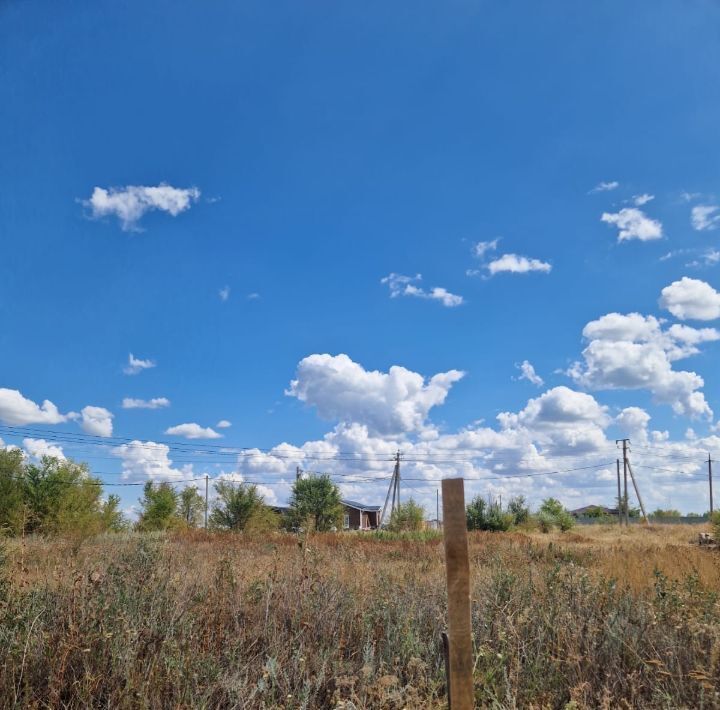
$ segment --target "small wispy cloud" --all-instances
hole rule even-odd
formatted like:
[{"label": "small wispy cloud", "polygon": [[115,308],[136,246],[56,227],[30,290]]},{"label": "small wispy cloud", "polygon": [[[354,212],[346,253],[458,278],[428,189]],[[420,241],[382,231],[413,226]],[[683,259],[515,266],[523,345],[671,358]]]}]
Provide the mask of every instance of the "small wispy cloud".
[{"label": "small wispy cloud", "polygon": [[247,299],[250,300],[257,300],[261,298],[260,294],[256,292],[252,292],[247,295]]},{"label": "small wispy cloud", "polygon": [[695,205],[691,211],[691,223],[693,228],[698,231],[707,231],[716,229],[720,224],[720,213],[717,212],[720,208],[716,205]]},{"label": "small wispy cloud", "polygon": [[653,200],[656,196],[649,194],[646,193],[642,194],[633,196],[632,200],[635,206],[641,206]]},{"label": "small wispy cloud", "polygon": [[178,188],[162,183],[157,186],[143,186],[131,185],[120,188],[107,188],[95,187],[90,198],[86,200],[80,200],[82,204],[89,209],[92,217],[97,218],[114,215],[118,218],[124,231],[138,231],[138,222],[147,212],[156,210],[166,212],[174,217],[190,208],[191,204],[199,199],[201,192],[196,188]]},{"label": "small wispy cloud", "polygon": [[515,367],[520,370],[521,374],[516,378],[519,380],[527,380],[532,384],[539,387],[544,385],[544,379],[537,374],[533,365],[527,360],[525,360],[520,364]]},{"label": "small wispy cloud", "polygon": [[159,397],[147,400],[132,398],[124,398],[121,405],[123,409],[151,409],[151,410],[169,407],[171,403],[170,400],[164,397]]},{"label": "small wispy cloud", "polygon": [[124,374],[129,375],[135,375],[146,369],[157,367],[154,361],[148,359],[144,360],[139,358],[135,358],[131,352],[128,358],[128,364],[123,369]]},{"label": "small wispy cloud", "polygon": [[552,269],[552,265],[548,262],[542,261],[535,258],[529,258],[525,256],[509,253],[489,262],[485,267],[491,276],[501,273],[510,273],[521,274],[533,272],[550,273]]},{"label": "small wispy cloud", "polygon": [[231,422],[227,420],[223,419],[223,420],[218,421],[216,425],[217,428],[228,428],[232,426]]},{"label": "small wispy cloud", "polygon": [[611,191],[616,189],[620,186],[618,181],[608,181],[606,182],[601,182],[591,189],[588,194],[591,194]]},{"label": "small wispy cloud", "polygon": [[618,242],[633,240],[648,241],[661,238],[663,234],[661,222],[650,218],[641,210],[635,207],[628,207],[620,210],[616,213],[610,213],[606,212],[601,215],[601,221],[614,225],[618,228]]},{"label": "small wispy cloud", "polygon": [[226,302],[229,298],[231,289],[227,285],[225,286],[219,290],[218,294],[221,300],[221,301]]},{"label": "small wispy cloud", "polygon": [[220,438],[223,436],[209,427],[203,427],[196,423],[185,423],[168,428],[165,432],[168,435],[178,436],[189,439],[215,439]]},{"label": "small wispy cloud", "polygon": [[473,245],[473,254],[478,258],[482,259],[485,255],[487,253],[491,251],[495,251],[501,238],[497,238],[490,241],[482,241],[478,242]]},{"label": "small wispy cloud", "polygon": [[463,297],[452,293],[442,287],[433,287],[429,291],[415,285],[422,280],[422,275],[409,276],[398,274],[394,272],[381,279],[381,283],[388,285],[391,297],[405,296],[438,301],[445,307],[455,307],[464,304]]}]

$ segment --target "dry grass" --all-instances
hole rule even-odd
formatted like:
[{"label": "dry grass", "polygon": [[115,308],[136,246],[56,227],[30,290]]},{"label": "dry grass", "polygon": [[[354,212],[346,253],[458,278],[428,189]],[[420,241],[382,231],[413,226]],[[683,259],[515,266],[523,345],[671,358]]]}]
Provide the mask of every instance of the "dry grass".
[{"label": "dry grass", "polygon": [[[440,633],[445,627],[444,571],[441,542],[383,541],[356,535],[317,536],[301,545],[293,535],[260,539],[199,533],[178,537],[102,537],[82,542],[33,540],[9,544],[0,582],[0,707],[385,708],[442,707],[445,702]],[[690,545],[700,528],[682,526],[624,530],[600,525],[561,535],[475,533],[471,537],[477,706],[502,708],[623,707],[720,707],[718,683],[720,676],[720,553]]]}]

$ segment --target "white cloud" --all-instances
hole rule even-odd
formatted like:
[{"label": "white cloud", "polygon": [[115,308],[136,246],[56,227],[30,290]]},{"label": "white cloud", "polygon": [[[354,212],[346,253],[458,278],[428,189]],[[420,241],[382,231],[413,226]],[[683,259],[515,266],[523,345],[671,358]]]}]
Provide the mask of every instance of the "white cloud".
[{"label": "white cloud", "polygon": [[537,272],[548,273],[553,269],[551,264],[540,260],[514,254],[505,254],[496,259],[491,261],[485,266],[491,275],[495,275],[499,273],[521,273]]},{"label": "white cloud", "polygon": [[641,210],[634,207],[630,208],[624,208],[616,213],[603,213],[601,217],[601,221],[617,226],[619,230],[618,239],[619,242],[627,240],[637,239],[641,241],[647,241],[661,238],[663,236],[662,225],[659,221],[650,218]]},{"label": "white cloud", "polygon": [[719,207],[716,205],[695,205],[691,211],[691,223],[694,229],[699,231],[714,230],[720,225],[720,214],[718,214]]},{"label": "white cloud", "polygon": [[149,211],[158,210],[166,212],[174,217],[186,210],[200,197],[200,191],[196,188],[176,188],[166,184],[155,186],[131,186],[107,189],[95,187],[89,200],[83,201],[84,205],[90,209],[93,217],[97,218],[114,215],[119,218],[123,231],[136,231],[139,220]]},{"label": "white cloud", "polygon": [[474,255],[478,258],[483,258],[487,252],[496,250],[500,240],[501,239],[497,238],[491,241],[485,241],[477,242],[473,247],[473,251]]},{"label": "white cloud", "polygon": [[123,372],[127,375],[133,375],[137,374],[143,370],[156,367],[156,363],[151,360],[145,360],[134,357],[132,353],[130,353],[128,359],[128,365],[123,368]]},{"label": "white cloud", "polygon": [[703,378],[695,372],[674,370],[672,362],[698,353],[698,344],[720,339],[720,334],[714,329],[696,329],[686,326],[674,325],[665,330],[656,318],[635,313],[626,315],[610,313],[586,325],[583,334],[589,342],[582,354],[584,362],[576,362],[567,372],[575,381],[585,387],[598,390],[627,389],[645,389],[650,391],[657,402],[671,405],[676,413],[692,417],[710,417],[713,413],[700,390],[704,384]]},{"label": "white cloud", "polygon": [[170,406],[170,400],[164,397],[159,397],[147,400],[132,398],[124,398],[122,402],[122,409],[156,409],[165,408]]},{"label": "white cloud", "polygon": [[41,459],[45,456],[61,460],[65,460],[63,449],[59,446],[48,443],[45,439],[23,438],[23,446],[27,455],[37,460]]},{"label": "white cloud", "polygon": [[444,402],[452,385],[463,377],[464,373],[457,370],[436,374],[426,382],[424,377],[403,367],[392,366],[387,373],[366,370],[359,364],[354,362],[346,355],[313,354],[303,359],[298,365],[297,378],[291,382],[286,394],[315,407],[322,418],[365,424],[374,433],[385,435],[402,432],[418,431],[424,428],[429,411],[433,407]]},{"label": "white cloud", "polygon": [[595,193],[605,192],[614,190],[619,187],[619,181],[609,181],[607,182],[601,182],[589,191],[590,194]]},{"label": "white cloud", "polygon": [[704,281],[687,277],[678,280],[661,290],[660,305],[681,320],[691,319],[696,320],[712,320],[720,318],[720,294],[714,288]]},{"label": "white cloud", "polygon": [[48,400],[39,405],[23,396],[19,391],[0,387],[0,421],[8,425],[45,424],[55,424],[65,422],[74,417],[73,413],[61,414],[55,404]]},{"label": "white cloud", "polygon": [[84,431],[89,434],[102,437],[108,437],[112,435],[113,427],[112,421],[113,415],[110,411],[102,407],[92,406],[86,406],[81,411],[82,418],[81,422],[81,426]]},{"label": "white cloud", "polygon": [[620,429],[622,434],[636,444],[644,444],[648,442],[648,426],[651,416],[644,409],[634,406],[623,408],[614,421]]},{"label": "white cloud", "polygon": [[524,360],[521,364],[515,366],[522,372],[518,378],[520,380],[524,379],[537,386],[542,386],[544,383],[543,379],[537,374],[532,364],[528,360]]},{"label": "white cloud", "polygon": [[128,479],[172,480],[190,476],[192,472],[192,465],[186,465],[180,470],[173,468],[169,455],[170,450],[168,446],[150,441],[143,441],[135,440],[127,444],[112,448],[112,454],[122,460],[122,466],[123,478]]},{"label": "white cloud", "polygon": [[641,206],[653,200],[655,196],[645,193],[639,195],[635,195],[632,199],[635,206]]},{"label": "white cloud", "polygon": [[168,428],[165,433],[169,435],[180,436],[189,439],[215,439],[220,438],[223,436],[209,427],[202,427],[196,423],[185,423]]},{"label": "white cloud", "polygon": [[259,300],[261,297],[259,293],[255,292],[252,292],[247,295],[247,299],[250,300]]},{"label": "white cloud", "polygon": [[221,300],[221,301],[226,302],[229,298],[231,289],[227,285],[220,289],[218,293]]},{"label": "white cloud", "polygon": [[422,277],[419,273],[413,277],[392,273],[381,279],[381,283],[388,285],[391,297],[407,296],[439,301],[444,307],[455,307],[461,305],[464,301],[463,297],[452,293],[441,287],[434,287],[428,291],[415,285],[415,283],[421,281]]},{"label": "white cloud", "polygon": [[217,428],[228,428],[232,426],[231,422],[227,420],[224,419],[219,421],[216,425]]}]

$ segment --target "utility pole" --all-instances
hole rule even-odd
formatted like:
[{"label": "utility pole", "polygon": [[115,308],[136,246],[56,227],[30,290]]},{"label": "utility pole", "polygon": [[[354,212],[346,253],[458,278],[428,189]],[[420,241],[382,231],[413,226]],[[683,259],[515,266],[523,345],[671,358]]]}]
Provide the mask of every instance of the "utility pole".
[{"label": "utility pole", "polygon": [[711,517],[714,511],[713,495],[712,472],[712,461],[710,453],[708,453],[708,474],[709,490],[710,512]]},{"label": "utility pole", "polygon": [[617,490],[618,494],[617,498],[618,512],[618,524],[622,527],[622,513],[623,509],[621,488],[620,467],[620,460],[616,458],[617,482]]},{"label": "utility pole", "polygon": [[638,500],[645,523],[649,525],[649,523],[645,509],[640,493],[638,486],[633,473],[632,468],[628,460],[628,467],[632,481]]},{"label": "utility pole", "polygon": [[619,439],[614,443],[622,443],[623,447],[623,469],[624,485],[623,510],[625,521],[625,526],[629,525],[629,513],[628,498],[627,475],[628,463],[627,454],[627,450],[629,439]]},{"label": "utility pole", "polygon": [[439,530],[440,528],[439,507],[439,489],[436,489],[436,529]]},{"label": "utility pole", "polygon": [[396,498],[398,507],[400,504],[400,488],[399,484],[400,478],[400,452],[398,451],[395,457],[395,464],[388,491],[379,524],[382,525],[385,520],[385,516],[391,495],[392,497],[390,508],[390,516],[396,510]]},{"label": "utility pole", "polygon": [[208,474],[205,474],[205,499],[204,522],[204,526],[207,531],[208,525],[208,484],[209,478]]},{"label": "utility pole", "polygon": [[398,450],[396,454],[396,468],[395,466],[396,474],[397,499],[397,507],[400,508],[400,451]]},{"label": "utility pole", "polygon": [[301,477],[302,471],[303,470],[299,467],[301,466],[296,466],[296,481],[299,481]]}]

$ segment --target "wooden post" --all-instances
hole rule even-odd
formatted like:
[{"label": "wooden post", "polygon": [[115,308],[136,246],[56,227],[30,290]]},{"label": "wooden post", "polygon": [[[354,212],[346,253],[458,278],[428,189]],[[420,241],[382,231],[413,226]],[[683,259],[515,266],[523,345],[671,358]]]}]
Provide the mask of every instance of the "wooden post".
[{"label": "wooden post", "polygon": [[448,602],[449,659],[448,693],[451,710],[472,710],[474,705],[472,639],[471,634],[471,618],[469,556],[463,479],[444,479],[442,483],[444,532]]}]

